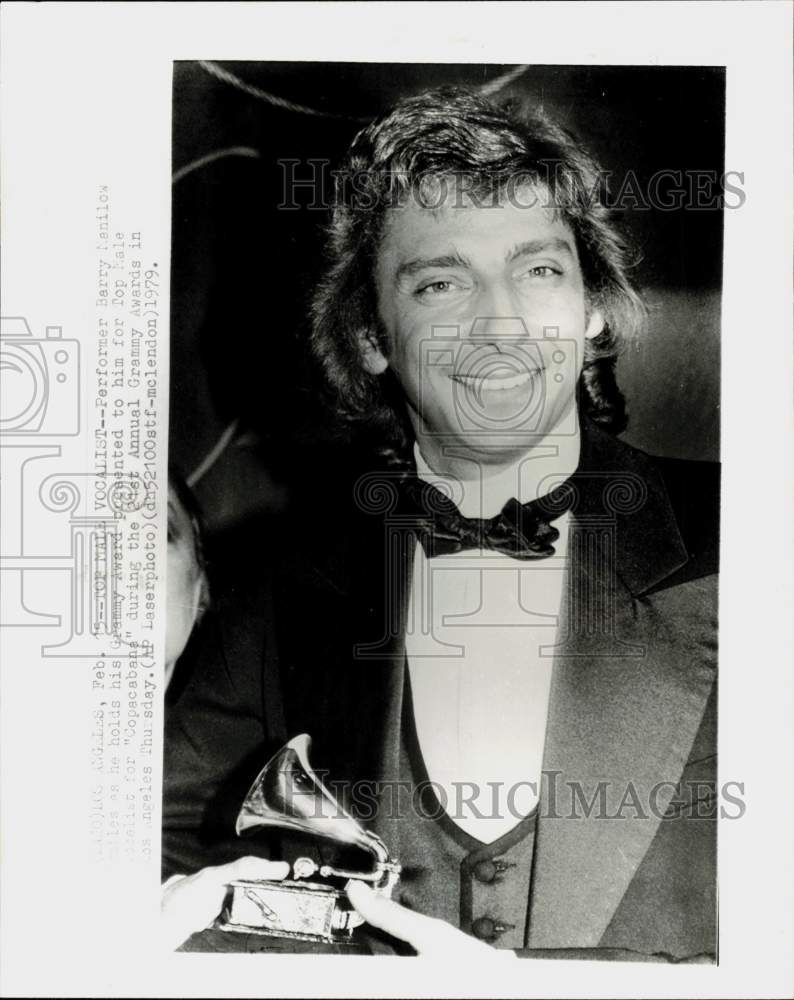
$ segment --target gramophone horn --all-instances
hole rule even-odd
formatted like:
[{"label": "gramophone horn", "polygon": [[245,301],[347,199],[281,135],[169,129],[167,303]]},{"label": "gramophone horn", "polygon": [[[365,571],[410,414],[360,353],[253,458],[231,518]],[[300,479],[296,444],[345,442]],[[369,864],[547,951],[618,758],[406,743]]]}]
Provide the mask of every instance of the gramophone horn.
[{"label": "gramophone horn", "polygon": [[313,771],[308,758],[311,740],[306,733],[293,738],[269,760],[253,783],[240,810],[236,825],[236,833],[259,827],[274,827],[297,830],[331,839],[337,842],[357,846],[377,855],[381,854],[379,838],[367,832],[343,809]]}]

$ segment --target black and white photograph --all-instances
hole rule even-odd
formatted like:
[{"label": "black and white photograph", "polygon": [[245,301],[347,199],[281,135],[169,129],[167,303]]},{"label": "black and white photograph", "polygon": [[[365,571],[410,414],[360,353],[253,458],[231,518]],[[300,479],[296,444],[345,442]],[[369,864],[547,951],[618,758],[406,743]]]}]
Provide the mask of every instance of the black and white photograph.
[{"label": "black and white photograph", "polygon": [[210,878],[230,885],[219,920],[183,946],[214,950],[345,949],[404,954],[504,949],[519,954],[677,962],[718,960],[716,818],[742,815],[740,791],[717,783],[720,323],[723,212],[740,208],[745,192],[724,164],[724,72],[710,67],[576,67],[203,63],[174,67],[170,557],[180,569],[169,577],[167,670],[176,660],[166,696],[163,837],[166,912],[183,913],[190,893],[209,901]]},{"label": "black and white photograph", "polygon": [[369,996],[784,997],[791,991],[794,884],[791,848],[792,675],[792,197],[790,5],[726,3],[22,3],[3,14],[3,299],[0,356],[2,923],[2,994],[12,996]]}]

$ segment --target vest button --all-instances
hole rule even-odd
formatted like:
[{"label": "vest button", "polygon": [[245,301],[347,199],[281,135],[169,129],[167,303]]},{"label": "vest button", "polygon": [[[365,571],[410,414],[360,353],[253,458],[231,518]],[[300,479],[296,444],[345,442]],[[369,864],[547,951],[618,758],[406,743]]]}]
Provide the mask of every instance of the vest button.
[{"label": "vest button", "polygon": [[472,931],[475,937],[481,940],[488,941],[493,940],[496,936],[496,924],[494,920],[489,917],[480,917],[473,921],[472,926]]},{"label": "vest button", "polygon": [[490,883],[494,881],[498,872],[497,864],[490,860],[484,860],[477,863],[474,867],[473,872],[476,879],[483,883]]}]

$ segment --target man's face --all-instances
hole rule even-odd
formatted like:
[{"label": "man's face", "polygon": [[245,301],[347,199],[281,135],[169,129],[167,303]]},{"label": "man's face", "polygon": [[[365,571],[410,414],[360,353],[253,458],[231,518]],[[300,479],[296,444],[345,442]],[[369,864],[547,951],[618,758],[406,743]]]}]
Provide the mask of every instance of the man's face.
[{"label": "man's face", "polygon": [[599,313],[586,314],[585,293],[574,237],[568,225],[526,191],[512,202],[479,206],[450,192],[439,210],[430,211],[412,200],[389,214],[375,270],[379,315],[389,341],[389,359],[370,343],[365,346],[365,365],[375,373],[390,365],[404,391],[419,446],[428,461],[440,460],[445,446],[454,446],[457,455],[494,466],[516,460],[544,436],[575,431],[575,388],[581,369],[585,336],[596,336],[604,325]]}]

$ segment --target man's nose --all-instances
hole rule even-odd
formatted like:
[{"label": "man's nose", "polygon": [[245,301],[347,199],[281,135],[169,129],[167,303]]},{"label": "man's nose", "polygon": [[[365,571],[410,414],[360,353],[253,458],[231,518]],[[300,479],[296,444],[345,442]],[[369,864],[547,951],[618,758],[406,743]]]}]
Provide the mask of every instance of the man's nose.
[{"label": "man's nose", "polygon": [[469,336],[472,341],[497,343],[501,340],[519,341],[530,339],[530,334],[525,321],[520,314],[520,310],[509,291],[499,283],[489,287],[478,299],[476,307],[476,314],[472,319]]},{"label": "man's nose", "polygon": [[473,342],[479,343],[520,342],[530,340],[530,334],[527,326],[522,316],[509,315],[493,316],[478,315],[472,322],[469,335],[469,339]]}]

